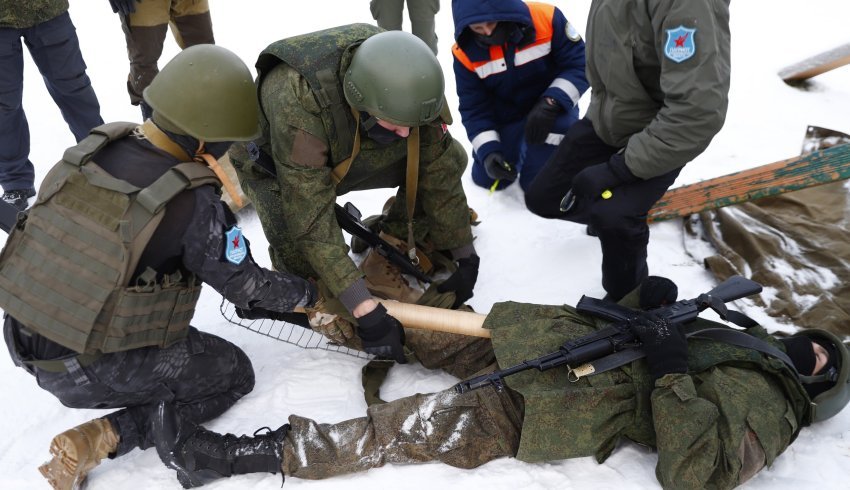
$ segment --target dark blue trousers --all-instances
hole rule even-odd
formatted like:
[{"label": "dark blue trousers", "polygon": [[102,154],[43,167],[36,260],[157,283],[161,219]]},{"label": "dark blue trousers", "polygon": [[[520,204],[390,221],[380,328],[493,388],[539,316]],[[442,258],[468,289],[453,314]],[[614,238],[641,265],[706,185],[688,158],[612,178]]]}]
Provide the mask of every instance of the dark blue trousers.
[{"label": "dark blue trousers", "polygon": [[23,84],[23,59],[21,38],[26,45],[43,78],[48,91],[60,110],[72,133],[78,142],[87,135],[90,129],[103,123],[100,113],[100,107],[86,70],[75,29],[67,11],[53,19],[26,29],[0,28],[0,185],[4,190],[27,189],[34,187],[34,168],[29,159],[30,135],[26,116],[22,106]]},{"label": "dark blue trousers", "polygon": [[604,289],[614,299],[618,300],[635,288],[648,275],[647,258],[647,248],[649,237],[647,213],[673,183],[681,169],[677,169],[659,176],[616,187],[610,200],[596,196],[578,199],[570,212],[565,214],[560,211],[560,201],[571,188],[574,176],[586,167],[607,161],[619,148],[608,145],[597,136],[590,120],[585,118],[573,125],[556,151],[527,189],[525,195],[526,205],[533,213],[546,218],[561,219],[593,226],[602,246],[602,281]]},{"label": "dark blue trousers", "polygon": [[[525,191],[555,150],[564,134],[577,120],[577,107],[563,113],[556,119],[547,142],[542,144],[528,145],[524,137],[525,119],[511,123],[497,129],[500,137],[503,155],[507,161],[515,165],[519,173],[520,185]],[[495,181],[487,175],[483,165],[483,161],[473,151],[472,180],[481,187],[490,188]],[[513,181],[500,181],[496,189],[500,190],[510,185]]]}]

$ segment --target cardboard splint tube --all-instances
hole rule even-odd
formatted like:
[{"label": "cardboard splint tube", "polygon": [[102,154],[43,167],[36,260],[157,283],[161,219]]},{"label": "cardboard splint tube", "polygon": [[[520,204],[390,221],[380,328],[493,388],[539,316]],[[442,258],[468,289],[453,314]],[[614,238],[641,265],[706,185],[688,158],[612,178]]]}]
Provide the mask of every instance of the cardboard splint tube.
[{"label": "cardboard splint tube", "polygon": [[[486,315],[472,312],[461,311],[411,304],[388,300],[378,300],[387,310],[389,314],[395,318],[406,328],[413,328],[487,338],[491,338],[490,331],[482,327]],[[295,311],[304,312],[303,308],[298,307]]]},{"label": "cardboard splint tube", "polygon": [[487,315],[471,312],[454,310],[404,303],[386,300],[379,300],[385,307],[390,315],[397,319],[404,327],[421,329],[487,338],[491,336],[490,331],[481,327]]}]

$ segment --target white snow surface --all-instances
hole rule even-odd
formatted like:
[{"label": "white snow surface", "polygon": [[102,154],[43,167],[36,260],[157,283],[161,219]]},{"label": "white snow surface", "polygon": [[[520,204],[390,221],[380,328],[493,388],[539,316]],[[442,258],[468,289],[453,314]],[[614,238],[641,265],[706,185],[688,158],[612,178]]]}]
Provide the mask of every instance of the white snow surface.
[{"label": "white snow surface", "polygon": [[[786,86],[775,74],[785,66],[847,42],[847,22],[850,6],[845,0],[752,0],[731,2],[733,70],[730,104],[725,125],[705,153],[684,168],[676,186],[795,156],[798,152],[808,123],[850,133],[850,66],[816,77],[808,91]],[[474,231],[482,265],[472,305],[479,312],[488,312],[494,303],[506,300],[548,304],[575,303],[583,293],[601,298],[599,244],[578,225],[538,218],[524,208],[522,194],[517,185],[495,195],[473,185],[468,172],[462,178],[469,200],[483,221]],[[251,357],[256,371],[256,389],[207,427],[221,432],[250,433],[262,426],[278,427],[291,413],[333,423],[365,414],[359,370],[365,361],[337,353],[300,349],[229,324],[219,314],[220,295],[206,287],[192,324],[234,342]],[[654,474],[656,455],[645,448],[626,442],[602,465],[589,458],[530,465],[513,459],[497,460],[473,470],[459,470],[440,463],[390,466],[324,481],[287,479],[285,488],[324,489],[390,488],[423,489],[622,489],[658,487]],[[5,413],[0,421],[0,489],[48,488],[36,467],[47,458],[51,437],[106,411],[68,409],[36,385],[35,380],[4,356],[0,361],[0,388]],[[236,52],[251,68],[260,50],[277,39],[353,22],[372,22],[367,1],[315,0],[308,2],[262,0],[210,1],[217,43]],[[802,431],[796,442],[767,469],[745,485],[751,489],[800,488],[846,488],[850,477],[850,409],[830,420]],[[120,22],[104,0],[74,0],[70,10],[105,121],[141,119],[138,109],[129,105],[125,87],[128,64]],[[37,183],[74,141],[26,53],[24,105],[32,134],[31,160],[36,163]],[[680,222],[654,224],[648,253],[651,273],[670,277],[680,285],[680,297],[692,297],[715,285],[698,260],[685,253]],[[162,466],[154,450],[134,451],[119,459],[106,461],[90,474],[88,489],[142,488],[159,490],[180,488],[172,471]],[[382,394],[389,399],[448,388],[456,378],[408,364],[394,369]],[[470,149],[457,110],[450,49],[453,36],[450,2],[444,1],[437,18],[441,63],[445,70],[448,100],[455,113],[454,136]],[[237,476],[210,484],[209,489],[280,488],[280,475]],[[240,222],[260,264],[269,265],[265,239],[255,214],[249,212]],[[353,193],[340,199],[353,201],[366,216],[377,213],[392,190]],[[583,34],[590,0],[553,1]],[[742,301],[739,306],[772,329],[790,330]],[[169,36],[162,60],[169,60],[179,50]],[[580,105],[585,111],[588,99],[586,94]]]}]

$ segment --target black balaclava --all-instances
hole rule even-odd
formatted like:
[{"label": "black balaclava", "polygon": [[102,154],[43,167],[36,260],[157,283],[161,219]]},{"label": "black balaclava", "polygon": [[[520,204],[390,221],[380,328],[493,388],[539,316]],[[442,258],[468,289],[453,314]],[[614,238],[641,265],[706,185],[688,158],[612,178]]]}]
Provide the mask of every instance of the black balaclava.
[{"label": "black balaclava", "polygon": [[502,45],[510,41],[516,42],[515,35],[514,35],[517,31],[517,24],[513,22],[500,21],[489,36],[486,36],[473,32],[476,42],[485,47]]},{"label": "black balaclava", "polygon": [[392,131],[383,127],[377,123],[377,118],[364,112],[360,114],[360,123],[368,138],[374,141],[381,146],[386,146],[404,138],[393,131]]},{"label": "black balaclava", "polygon": [[803,383],[804,388],[811,399],[833,387],[838,376],[839,362],[840,357],[836,347],[829,342],[819,339],[811,339],[804,335],[779,340],[786,346],[786,352],[791,359],[799,374],[803,376],[811,376],[815,366],[816,360],[812,343],[813,341],[823,347],[829,353],[829,360],[817,375],[827,375],[827,380],[813,383]]}]

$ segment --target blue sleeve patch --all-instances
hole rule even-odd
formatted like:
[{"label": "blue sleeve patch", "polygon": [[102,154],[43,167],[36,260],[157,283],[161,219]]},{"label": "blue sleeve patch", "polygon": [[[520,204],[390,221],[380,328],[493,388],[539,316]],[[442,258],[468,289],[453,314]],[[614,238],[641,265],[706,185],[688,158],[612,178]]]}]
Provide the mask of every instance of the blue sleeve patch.
[{"label": "blue sleeve patch", "polygon": [[682,26],[676,28],[667,30],[667,40],[664,49],[665,56],[676,63],[680,63],[694,56],[696,52],[696,47],[694,39],[696,29],[690,29]]},{"label": "blue sleeve patch", "polygon": [[247,247],[244,241],[241,229],[237,226],[233,226],[231,229],[225,232],[225,243],[226,241],[225,256],[226,260],[236,265],[240,265],[247,255]]}]

